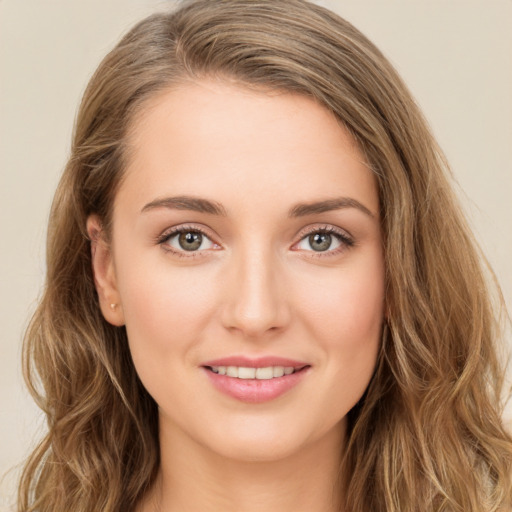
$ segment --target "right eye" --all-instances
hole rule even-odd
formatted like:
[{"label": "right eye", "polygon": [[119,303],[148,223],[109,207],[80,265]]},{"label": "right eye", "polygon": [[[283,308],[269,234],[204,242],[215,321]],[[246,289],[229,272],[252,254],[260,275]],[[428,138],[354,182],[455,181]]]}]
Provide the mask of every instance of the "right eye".
[{"label": "right eye", "polygon": [[180,253],[184,256],[188,253],[193,253],[215,248],[217,246],[206,234],[199,230],[186,228],[179,228],[167,234],[159,241],[160,244],[165,246],[172,252]]}]

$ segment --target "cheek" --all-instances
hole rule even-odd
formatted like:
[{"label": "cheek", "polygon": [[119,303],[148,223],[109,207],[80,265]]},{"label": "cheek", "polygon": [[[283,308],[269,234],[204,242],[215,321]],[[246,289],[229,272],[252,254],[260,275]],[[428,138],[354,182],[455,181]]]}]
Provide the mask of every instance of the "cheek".
[{"label": "cheek", "polygon": [[384,270],[380,253],[370,254],[356,265],[341,266],[328,272],[310,275],[308,280],[297,289],[296,294],[301,296],[297,304],[302,304],[303,317],[308,324],[309,329],[317,333],[317,338],[332,346],[331,348],[341,347],[359,349],[368,343],[372,343],[379,337],[384,314]]},{"label": "cheek", "polygon": [[194,403],[194,387],[182,386],[189,376],[189,371],[193,366],[194,355],[201,344],[206,325],[214,310],[214,284],[211,278],[206,279],[197,268],[190,270],[172,268],[165,260],[148,264],[147,260],[138,262],[133,257],[129,268],[122,268],[120,274],[125,278],[119,284],[131,356],[138,375],[146,389],[160,405],[166,404],[165,408],[183,408],[187,402]]},{"label": "cheek", "polygon": [[364,264],[337,268],[335,272],[326,273],[324,278],[317,273],[316,279],[307,283],[309,292],[301,295],[303,318],[309,332],[309,337],[316,340],[323,358],[320,364],[332,393],[326,393],[322,408],[330,412],[328,418],[344,416],[359,400],[367,387],[374,371],[380,344],[384,310],[384,269],[380,258],[374,258]]},{"label": "cheek", "polygon": [[133,256],[120,260],[116,269],[122,278],[118,283],[125,319],[127,332],[133,357],[151,365],[176,352],[184,349],[199,341],[202,332],[214,309],[216,282],[211,273],[198,267],[192,268],[173,268],[162,254],[150,261],[146,257]]}]

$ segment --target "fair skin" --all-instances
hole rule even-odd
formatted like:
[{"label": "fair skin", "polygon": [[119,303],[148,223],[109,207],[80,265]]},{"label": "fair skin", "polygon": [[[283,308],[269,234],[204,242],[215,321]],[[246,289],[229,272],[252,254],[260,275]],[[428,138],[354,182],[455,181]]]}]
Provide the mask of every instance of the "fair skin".
[{"label": "fair skin", "polygon": [[[139,511],[333,511],[342,499],[336,488],[348,412],[358,402],[372,377],[379,348],[384,310],[384,268],[377,187],[373,176],[351,137],[328,111],[310,99],[296,94],[257,91],[222,81],[206,80],[170,90],[152,99],[133,124],[129,137],[130,151],[126,175],[115,198],[111,244],[106,244],[101,235],[101,223],[95,215],[88,218],[88,231],[93,239],[94,273],[103,314],[112,325],[125,325],[136,371],[159,407],[161,465],[156,486]],[[239,372],[271,367],[276,378],[265,380],[225,375],[213,363],[229,359]],[[280,366],[292,365],[294,373],[282,375]]]}]

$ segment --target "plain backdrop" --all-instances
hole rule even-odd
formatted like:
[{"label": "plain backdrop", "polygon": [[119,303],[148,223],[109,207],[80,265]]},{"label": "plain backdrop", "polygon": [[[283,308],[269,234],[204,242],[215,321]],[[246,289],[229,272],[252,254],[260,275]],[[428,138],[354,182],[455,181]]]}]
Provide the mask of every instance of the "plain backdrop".
[{"label": "plain backdrop", "polygon": [[[20,349],[23,332],[40,292],[44,276],[44,247],[46,223],[52,196],[69,151],[71,130],[79,100],[89,77],[103,56],[135,21],[152,12],[166,8],[170,2],[151,0],[0,0],[0,171],[1,245],[0,310],[2,327],[0,341],[0,475],[5,475],[0,486],[0,510],[9,510],[14,500],[15,484],[19,465],[44,430],[44,422],[23,386],[20,370]],[[452,166],[461,199],[479,240],[501,283],[510,310],[512,303],[512,33],[512,0],[327,0],[317,2],[333,9],[353,23],[380,47],[400,72],[424,111]]]}]

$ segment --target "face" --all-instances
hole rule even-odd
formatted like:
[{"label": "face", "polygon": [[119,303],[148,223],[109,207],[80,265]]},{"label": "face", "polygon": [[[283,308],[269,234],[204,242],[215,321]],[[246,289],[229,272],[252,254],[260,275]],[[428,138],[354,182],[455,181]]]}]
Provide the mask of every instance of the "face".
[{"label": "face", "polygon": [[[115,200],[111,246],[95,255],[95,276],[104,314],[111,323],[126,326],[132,358],[141,380],[159,406],[161,432],[176,433],[220,455],[247,460],[266,460],[286,456],[330,437],[338,439],[344,430],[346,414],[362,396],[374,371],[380,340],[384,306],[384,270],[377,187],[373,176],[350,135],[325,108],[305,97],[286,93],[256,92],[226,83],[206,81],[178,88],[154,98],[133,124],[129,165]],[[97,220],[90,218],[89,229],[93,230]]]}]

